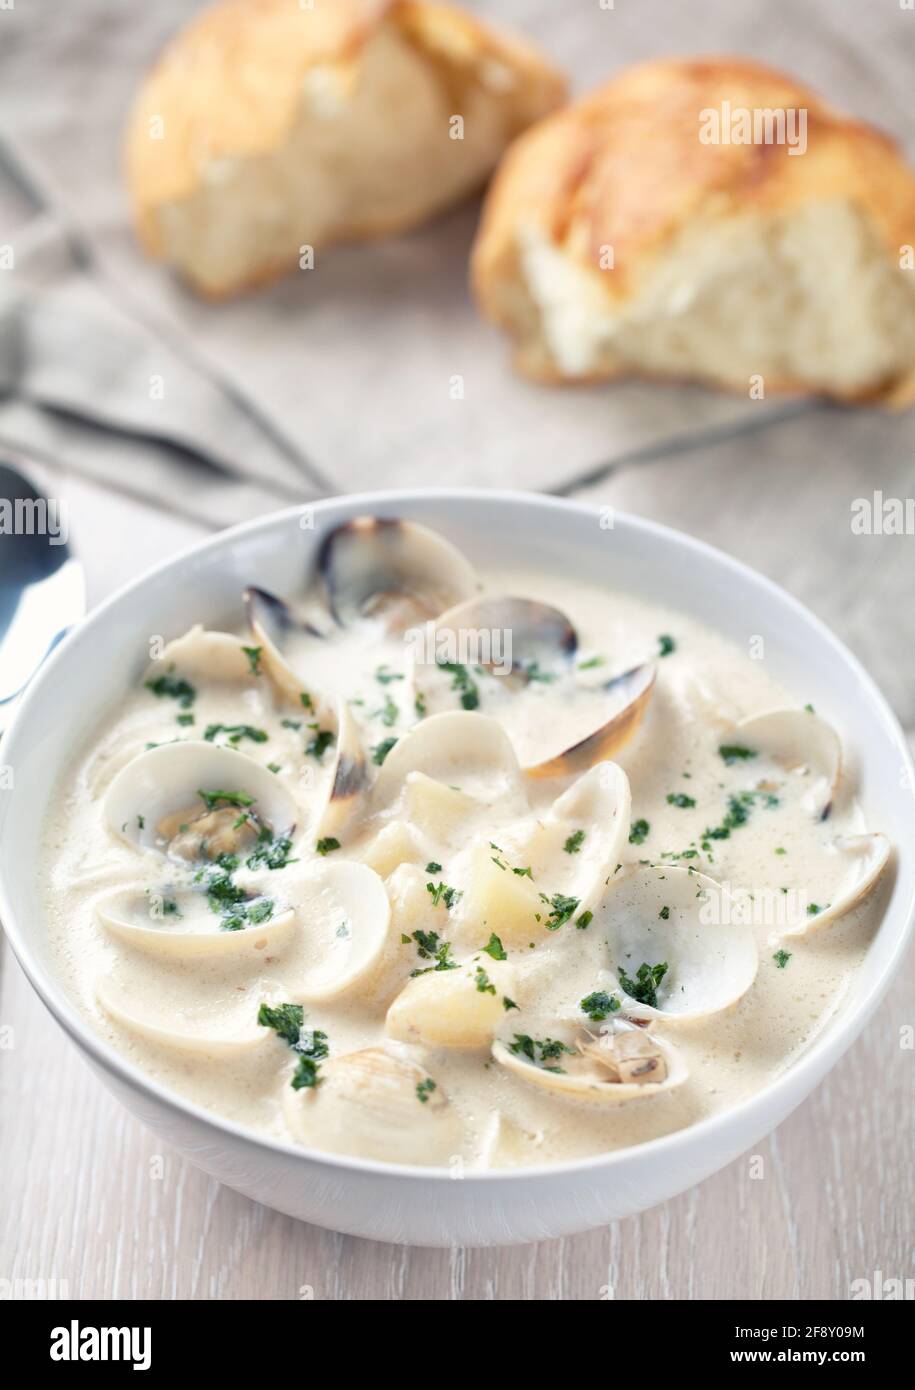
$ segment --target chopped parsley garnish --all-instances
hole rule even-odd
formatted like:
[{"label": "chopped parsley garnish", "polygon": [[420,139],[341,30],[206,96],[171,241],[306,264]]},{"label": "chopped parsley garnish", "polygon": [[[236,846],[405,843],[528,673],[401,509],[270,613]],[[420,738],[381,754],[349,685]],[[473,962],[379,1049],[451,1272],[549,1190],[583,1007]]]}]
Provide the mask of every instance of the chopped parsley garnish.
[{"label": "chopped parsley garnish", "polygon": [[740,745],[721,745],[718,750],[719,754],[727,765],[732,765],[737,762],[741,761],[745,761],[757,757],[757,752],[753,750]]},{"label": "chopped parsley garnish", "polygon": [[476,991],[484,993],[496,994],[495,985],[491,983],[488,976],[482,966],[478,966],[475,973],[475,977]]},{"label": "chopped parsley garnish", "polygon": [[720,825],[708,828],[702,834],[702,849],[709,850],[709,841],[729,838],[732,830],[739,828],[747,822],[750,811],[760,797],[767,808],[773,808],[779,805],[778,797],[771,793],[759,791],[745,791],[735,795],[729,796],[728,809]]},{"label": "chopped parsley garnish", "polygon": [[404,679],[403,674],[396,672],[392,672],[386,664],[376,667],[375,678],[380,684],[385,685]]},{"label": "chopped parsley garnish", "polygon": [[308,711],[313,711],[314,707],[311,696],[306,692],[300,692],[300,702],[304,709]]},{"label": "chopped parsley garnish", "polygon": [[282,718],[281,723],[282,727],[296,731],[301,728],[301,721],[288,718]]},{"label": "chopped parsley garnish", "polygon": [[254,805],[254,798],[242,792],[221,790],[207,791],[199,788],[197,793],[204,802],[207,810],[211,812],[217,809],[220,805],[244,809]]},{"label": "chopped parsley garnish", "polygon": [[205,741],[213,742],[218,734],[222,733],[226,735],[230,744],[237,745],[245,738],[257,743],[262,743],[267,741],[268,736],[267,732],[247,724],[227,725],[220,723],[213,723],[207,726],[204,736]]},{"label": "chopped parsley garnish", "polygon": [[550,898],[540,893],[540,899],[551,908],[545,924],[548,930],[553,931],[557,930],[569,920],[579,905],[581,899],[557,893]]},{"label": "chopped parsley garnish", "polygon": [[318,1064],[329,1054],[326,1032],[304,1028],[304,1011],[301,1005],[288,1003],[272,1006],[262,1002],[257,1015],[257,1024],[271,1028],[294,1050],[298,1057],[298,1065],[290,1083],[294,1089],[312,1088],[319,1084]]},{"label": "chopped parsley garnish", "polygon": [[596,668],[604,664],[605,658],[599,654],[595,656],[578,663],[578,670],[582,671]]},{"label": "chopped parsley garnish", "polygon": [[575,924],[578,929],[582,930],[587,928],[593,919],[593,911],[587,910],[577,917]]},{"label": "chopped parsley garnish", "polygon": [[665,905],[659,910],[659,919],[664,920],[668,920],[670,916],[670,910],[669,906]]},{"label": "chopped parsley garnish", "polygon": [[425,871],[430,874],[440,873],[442,870],[442,864],[436,861],[429,861],[426,866]]},{"label": "chopped parsley garnish", "polygon": [[318,854],[323,857],[329,853],[337,850],[341,848],[341,844],[339,840],[334,837],[323,837],[316,842],[315,849]]},{"label": "chopped parsley garnish", "polygon": [[170,674],[164,674],[153,680],[145,681],[145,687],[158,697],[165,697],[177,699],[182,708],[188,709],[196,697],[196,689],[184,679],[175,677]]},{"label": "chopped parsley garnish", "polygon": [[262,646],[253,647],[243,646],[241,649],[248,659],[249,665],[249,673],[256,676],[261,674],[260,667],[260,662],[263,650]]},{"label": "chopped parsley garnish", "polygon": [[644,819],[641,818],[632,823],[629,836],[629,843],[639,845],[644,842],[650,831],[650,824]]},{"label": "chopped parsley garnish", "polygon": [[551,683],[557,679],[557,674],[541,671],[537,661],[533,661],[520,668],[529,682]]},{"label": "chopped parsley garnish", "polygon": [[399,715],[399,711],[396,704],[389,695],[386,695],[384,706],[379,710],[375,711],[373,717],[379,718],[385,727],[392,727],[397,721]]},{"label": "chopped parsley garnish", "polygon": [[661,657],[665,657],[672,653],[676,650],[676,643],[672,636],[668,634],[663,634],[658,637],[659,650],[658,655]]},{"label": "chopped parsley garnish", "polygon": [[507,960],[507,954],[499,937],[494,933],[492,933],[488,943],[482,950],[495,960],[502,961]]},{"label": "chopped parsley garnish", "polygon": [[540,1065],[543,1069],[555,1072],[561,1072],[561,1067],[546,1064],[552,1062],[564,1054],[574,1055],[574,1049],[559,1041],[548,1038],[541,1040],[535,1039],[528,1035],[514,1034],[514,1041],[508,1045],[511,1052],[526,1059],[534,1065]]},{"label": "chopped parsley garnish", "polygon": [[594,991],[580,1001],[580,1007],[590,1020],[596,1022],[603,1021],[612,1013],[619,1011],[621,1006],[618,998],[603,991]]},{"label": "chopped parsley garnish", "polygon": [[815,903],[809,903],[807,906],[807,914],[811,916],[817,915],[823,910],[821,906]]},{"label": "chopped parsley garnish", "polygon": [[437,666],[453,676],[451,689],[460,692],[460,706],[465,710],[476,710],[479,705],[479,693],[478,688],[469,673],[466,666],[458,663],[438,661]]},{"label": "chopped parsley garnish", "polygon": [[273,870],[285,868],[290,862],[289,855],[293,842],[287,837],[274,838],[268,827],[263,827],[260,832],[256,846],[245,862],[249,869],[264,867]]},{"label": "chopped parsley garnish", "polygon": [[416,1087],[416,1094],[419,1101],[423,1104],[427,1103],[430,1095],[437,1089],[437,1084],[431,1077],[426,1077],[423,1081],[419,1082]]},{"label": "chopped parsley garnish", "polygon": [[657,1007],[657,988],[669,970],[667,962],[652,966],[644,962],[639,966],[634,981],[621,966],[617,968],[621,986],[628,996],[637,1002],[652,1007]]},{"label": "chopped parsley garnish", "polygon": [[445,906],[449,911],[463,894],[459,890],[440,881],[437,885],[431,882],[426,883],[426,889],[430,893],[434,907],[443,902]]},{"label": "chopped parsley garnish", "polygon": [[279,1037],[293,1047],[298,1045],[304,1022],[304,1009],[302,1005],[289,1003],[272,1006],[262,1002],[258,1011],[257,1022],[262,1026],[268,1027],[276,1031]]},{"label": "chopped parsley garnish", "polygon": [[671,793],[666,796],[667,803],[682,809],[686,809],[695,807],[696,803],[695,799],[683,793]]},{"label": "chopped parsley garnish", "polygon": [[[410,973],[412,978],[433,971],[443,971],[458,968],[458,964],[450,959],[451,943],[444,940],[434,931],[417,930],[412,935],[412,939],[417,945],[418,956],[422,959],[430,959],[435,961],[434,965],[423,969],[417,968]],[[401,936],[405,944],[411,940],[409,936]]]},{"label": "chopped parsley garnish", "polygon": [[426,702],[423,693],[419,693],[415,696],[414,703],[415,712],[418,718],[423,718],[426,713]]},{"label": "chopped parsley garnish", "polygon": [[396,736],[389,736],[371,748],[371,754],[372,760],[375,765],[382,765],[390,752],[399,740]]},{"label": "chopped parsley garnish", "polygon": [[503,996],[503,1008],[506,1012],[512,1009],[518,1010],[520,1006],[508,996]]},{"label": "chopped parsley garnish", "polygon": [[793,954],[783,949],[780,949],[774,953],[772,958],[779,969],[784,969]]},{"label": "chopped parsley garnish", "polygon": [[315,733],[306,745],[305,753],[320,760],[328,748],[335,742],[335,735],[332,731],[319,729],[315,726]]},{"label": "chopped parsley garnish", "polygon": [[586,837],[586,832],[582,829],[577,829],[567,838],[564,844],[564,852],[571,854],[578,853]]},{"label": "chopped parsley garnish", "polygon": [[187,727],[193,725],[195,722],[195,718],[193,714],[187,713],[176,716],[176,722],[181,726]]}]

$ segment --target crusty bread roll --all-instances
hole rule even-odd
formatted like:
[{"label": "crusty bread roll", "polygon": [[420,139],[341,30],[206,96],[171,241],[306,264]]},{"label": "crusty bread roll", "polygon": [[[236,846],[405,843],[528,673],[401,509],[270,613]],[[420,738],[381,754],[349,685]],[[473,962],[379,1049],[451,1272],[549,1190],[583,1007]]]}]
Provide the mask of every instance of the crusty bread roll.
[{"label": "crusty bread roll", "polygon": [[[787,76],[744,61],[724,58],[660,61],[633,68],[600,90],[538,124],[512,146],[489,190],[473,257],[474,288],[483,313],[512,334],[521,371],[546,380],[605,379],[628,375],[697,380],[748,393],[762,379],[763,392],[816,392],[842,399],[904,404],[915,396],[915,269],[910,268],[915,234],[915,177],[889,140],[871,128],[843,117]],[[783,143],[705,143],[725,102],[732,112],[797,112],[783,121]],[[801,150],[801,110],[806,111],[806,151]],[[729,119],[718,128],[739,134]]]},{"label": "crusty bread roll", "polygon": [[[333,242],[379,237],[413,226],[482,185],[513,136],[557,106],[564,96],[564,80],[528,46],[486,28],[458,9],[421,0],[223,0],[201,14],[169,45],[137,96],[127,130],[126,159],[129,188],[141,241],[150,254],[172,263],[204,294],[223,297],[299,266],[305,246],[320,250]],[[454,138],[455,116],[463,118],[463,138]]]}]

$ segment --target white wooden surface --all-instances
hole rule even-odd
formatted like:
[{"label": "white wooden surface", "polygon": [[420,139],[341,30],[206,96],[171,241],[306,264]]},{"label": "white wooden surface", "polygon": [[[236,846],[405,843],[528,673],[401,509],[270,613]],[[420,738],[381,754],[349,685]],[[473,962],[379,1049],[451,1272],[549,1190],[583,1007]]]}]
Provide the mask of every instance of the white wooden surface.
[{"label": "white wooden surface", "polygon": [[[70,1295],[83,1298],[264,1298],[369,1299],[848,1298],[852,1280],[913,1274],[912,1053],[899,1048],[900,1027],[913,1023],[913,957],[862,1038],[814,1095],[759,1150],[762,1172],[749,1153],[705,1184],[648,1213],[588,1235],[516,1249],[432,1251],[373,1244],[307,1227],[250,1202],[204,1177],[128,1118],[91,1075],[33,994],[4,946],[0,1026],[12,1030],[12,1046],[0,1052],[0,1108],[3,1202],[0,1211],[0,1279],[65,1281]],[[776,427],[754,438],[616,472],[587,493],[589,500],[625,506],[680,524],[767,568],[813,606],[859,649],[911,725],[915,722],[911,643],[915,590],[915,537],[851,540],[846,517],[851,498],[881,485],[892,496],[912,492],[911,448],[900,448],[900,425],[866,417],[825,415]],[[69,501],[72,532],[88,568],[92,602],[148,565],[197,538],[203,529],[75,478],[47,476],[50,487]],[[812,449],[826,463],[809,467]]]}]

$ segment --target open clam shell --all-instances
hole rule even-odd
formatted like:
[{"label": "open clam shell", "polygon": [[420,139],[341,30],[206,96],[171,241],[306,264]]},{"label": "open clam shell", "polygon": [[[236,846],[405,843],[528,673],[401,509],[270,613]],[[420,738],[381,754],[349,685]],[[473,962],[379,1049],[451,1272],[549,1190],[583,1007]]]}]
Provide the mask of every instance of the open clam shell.
[{"label": "open clam shell", "polygon": [[203,741],[181,741],[148,750],[123,767],[110,784],[105,800],[105,818],[111,832],[141,850],[155,850],[190,862],[244,851],[263,829],[275,838],[291,836],[298,817],[298,807],[279,777],[240,751]]},{"label": "open clam shell", "polygon": [[[533,682],[552,691],[567,711],[578,699],[584,733],[565,749],[525,768],[527,775],[537,777],[565,777],[584,770],[597,762],[609,759],[635,735],[647,708],[656,678],[656,664],[651,660],[598,684],[576,680],[577,632],[567,616],[547,603],[509,596],[474,597],[445,612],[432,626],[432,648],[437,663],[450,662],[481,667],[502,678],[512,698],[522,699]],[[429,683],[419,664],[414,677],[418,686]],[[491,712],[498,718],[498,707]]]},{"label": "open clam shell", "polygon": [[530,865],[534,881],[549,884],[552,891],[578,899],[580,911],[592,907],[625,856],[631,818],[631,793],[628,777],[621,767],[611,762],[601,762],[580,776],[553,804],[520,854],[524,864]]},{"label": "open clam shell", "polygon": [[[803,806],[815,819],[824,820],[828,817],[841,775],[842,757],[841,741],[833,728],[811,710],[783,708],[770,711],[739,722],[735,727],[735,742],[753,755],[773,761],[780,769],[804,781]],[[759,767],[754,761],[754,771]]]},{"label": "open clam shell", "polygon": [[320,660],[327,661],[327,652],[320,645],[325,635],[311,620],[299,614],[282,599],[266,590],[256,587],[248,587],[244,594],[246,613],[254,642],[261,648],[260,664],[274,684],[293,705],[301,708],[305,696],[319,716],[322,712],[322,694],[315,678],[320,676]]},{"label": "open clam shell", "polygon": [[443,613],[434,623],[435,650],[449,660],[506,670],[523,679],[541,678],[554,679],[573,670],[578,643],[576,630],[564,613],[548,604],[526,598],[496,596],[473,598]]},{"label": "open clam shell", "polygon": [[387,941],[391,914],[389,900],[382,880],[373,870],[360,863],[346,862],[321,864],[285,878],[284,888],[303,933],[305,966],[290,990],[295,999],[305,1002],[322,1002],[339,998],[363,983],[380,961]]},{"label": "open clam shell", "polygon": [[419,524],[395,518],[358,517],[335,528],[321,542],[317,566],[328,608],[338,625],[348,628],[364,622],[379,623],[388,633],[395,633],[434,617],[477,592],[479,583],[475,570],[457,548],[435,532]]},{"label": "open clam shell", "polygon": [[373,789],[372,803],[375,810],[382,810],[398,801],[409,776],[418,774],[459,794],[468,801],[489,804],[508,796],[525,800],[520,769],[510,740],[498,721],[473,711],[454,711],[431,716],[416,726],[394,746],[382,765]]},{"label": "open clam shell", "polygon": [[584,770],[598,762],[610,760],[634,737],[644,718],[655,684],[656,667],[654,662],[647,662],[617,676],[601,687],[614,702],[614,713],[592,732],[558,754],[525,769],[526,775],[532,777],[562,777]]},{"label": "open clam shell", "polygon": [[167,643],[160,659],[152,663],[146,673],[146,680],[154,680],[161,675],[173,672],[192,681],[211,681],[252,686],[257,678],[252,669],[252,664],[243,648],[245,644],[237,636],[195,625],[180,637]]},{"label": "open clam shell", "polygon": [[829,903],[824,905],[807,904],[804,913],[788,923],[774,935],[773,940],[783,937],[797,937],[811,934],[831,925],[859,904],[875,885],[887,866],[891,853],[891,845],[887,837],[879,832],[847,836],[836,836],[830,848],[840,858],[846,870]]},{"label": "open clam shell", "polygon": [[141,889],[126,889],[107,894],[95,905],[98,918],[110,935],[139,950],[166,958],[195,960],[237,957],[274,948],[287,939],[296,921],[291,907],[273,904],[270,915],[264,921],[236,930],[222,930],[219,919],[208,907],[205,893],[183,890],[161,894]]},{"label": "open clam shell", "polygon": [[678,1049],[665,1039],[650,1034],[639,1028],[627,1028],[620,1026],[596,1037],[587,1034],[546,1065],[531,1059],[524,1047],[499,1040],[493,1044],[492,1055],[497,1063],[526,1083],[566,1099],[609,1105],[652,1098],[682,1085],[688,1079],[688,1069]]},{"label": "open clam shell", "polygon": [[337,704],[335,749],[333,770],[328,797],[317,823],[316,837],[344,838],[366,806],[366,794],[369,783],[368,765],[364,745],[357,726],[345,702],[342,698]]},{"label": "open clam shell", "polygon": [[298,1142],[324,1150],[391,1162],[442,1165],[461,1148],[462,1126],[442,1087],[418,1063],[383,1048],[368,1048],[331,1058],[322,1064],[320,1085],[312,1089],[283,1088],[284,1115],[291,1134]]},{"label": "open clam shell", "polygon": [[[655,866],[636,868],[619,876],[596,910],[597,925],[606,931],[610,958],[609,987],[618,992],[625,1015],[638,1020],[662,1020],[675,1026],[718,1013],[737,1003],[752,985],[758,968],[758,951],[752,927],[730,921],[725,894],[716,881],[687,869]],[[645,972],[666,967],[654,984]]]},{"label": "open clam shell", "polygon": [[230,1027],[221,1016],[217,1021],[208,1015],[218,1010],[218,1005],[201,1006],[199,1010],[166,1013],[147,997],[141,998],[112,977],[102,977],[96,985],[96,997],[103,1011],[117,1023],[150,1042],[184,1053],[217,1057],[227,1057],[251,1051],[261,1046],[267,1033],[246,1020],[239,1019]]}]

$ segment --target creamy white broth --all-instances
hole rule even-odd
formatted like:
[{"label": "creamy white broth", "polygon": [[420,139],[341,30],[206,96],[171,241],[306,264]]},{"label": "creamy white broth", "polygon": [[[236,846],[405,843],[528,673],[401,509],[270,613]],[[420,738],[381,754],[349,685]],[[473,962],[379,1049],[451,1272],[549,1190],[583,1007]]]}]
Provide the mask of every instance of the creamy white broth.
[{"label": "creamy white broth", "polygon": [[[336,850],[316,855],[314,825],[299,824],[286,868],[236,871],[233,882],[275,904],[274,919],[301,891],[302,876],[356,861],[377,869],[392,909],[383,951],[358,984],[338,998],[302,1002],[305,1028],[325,1034],[328,1057],[316,1060],[317,1087],[291,1090],[299,1056],[274,1030],[257,1027],[259,1006],[301,1000],[300,984],[314,975],[315,953],[346,949],[347,934],[267,922],[230,935],[248,938],[228,957],[163,955],[111,934],[99,920],[98,908],[116,889],[172,897],[194,877],[153,851],[141,852],[108,829],[102,805],[115,775],[149,745],[202,736],[209,725],[248,726],[268,734],[263,743],[241,737],[237,754],[266,766],[305,808],[322,806],[332,776],[333,746],[319,759],[303,750],[324,724],[331,691],[363,702],[349,705],[369,750],[416,727],[415,690],[400,637],[369,644],[364,633],[333,642],[333,679],[321,684],[322,651],[306,653],[319,716],[282,698],[267,674],[215,680],[187,669],[196,696],[187,708],[138,684],[63,778],[45,836],[48,929],[61,976],[83,1013],[112,1045],[162,1083],[228,1118],[273,1137],[399,1161],[503,1167],[570,1159],[638,1143],[683,1127],[753,1093],[785,1069],[839,1008],[882,911],[882,889],[818,931],[783,939],[770,919],[750,925],[760,953],[755,979],[736,1004],[686,1025],[655,1018],[646,1031],[674,1047],[690,1074],[680,1086],[611,1105],[554,1095],[494,1061],[485,1019],[478,1045],[446,1045],[391,1037],[387,1010],[435,958],[421,955],[413,931],[434,929],[471,980],[481,967],[496,994],[469,989],[468,1008],[513,999],[518,1009],[502,1008],[491,1031],[509,1046],[516,1036],[574,1041],[602,1027],[576,1012],[579,1001],[599,990],[619,996],[605,937],[615,909],[611,881],[590,924],[576,926],[577,911],[555,930],[532,921],[530,933],[506,930],[498,913],[476,912],[475,865],[497,858],[496,875],[522,866],[513,855],[574,777],[521,780],[526,809],[513,790],[495,797],[467,749],[463,790],[483,799],[484,807],[463,807],[451,832],[435,828],[436,809],[420,793],[353,822]],[[731,725],[768,709],[802,707],[807,692],[784,692],[756,662],[689,617],[559,575],[514,570],[484,574],[484,593],[526,595],[567,612],[579,634],[579,663],[602,657],[578,678],[593,681],[656,658],[656,683],[639,732],[613,757],[632,787],[630,825],[648,822],[648,833],[623,841],[621,882],[644,860],[754,890],[797,891],[822,912],[839,896],[845,865],[830,847],[835,837],[865,831],[852,788],[843,783],[826,821],[802,809],[803,780],[779,774],[777,792],[765,791],[767,760],[724,760],[718,751]],[[501,718],[525,766],[577,741],[593,716],[592,695],[576,701],[565,682],[533,682],[512,690],[503,677],[475,673],[480,712]],[[405,1087],[416,1112],[401,1108],[389,1126],[378,1114],[366,1125],[313,1124],[314,1106],[333,1096],[331,1061],[370,1047],[413,1066]],[[449,672],[424,680],[426,717],[462,707]],[[201,914],[199,899],[187,920],[165,914],[146,923],[157,932],[220,930],[217,913]],[[572,873],[569,854],[549,882],[515,878],[547,919],[558,875]],[[745,820],[720,839],[705,838],[743,794],[750,794]],[[500,937],[507,961],[483,952],[492,932]],[[453,907],[425,886],[455,888]],[[417,978],[452,985],[458,971]],[[156,1037],[148,1021],[186,1037]],[[671,636],[675,649],[659,657],[661,635]],[[436,1083],[421,1100],[412,1080]],[[187,1036],[211,1041],[187,1051]],[[238,645],[254,641],[240,624]],[[368,758],[372,778],[383,770]]]}]

